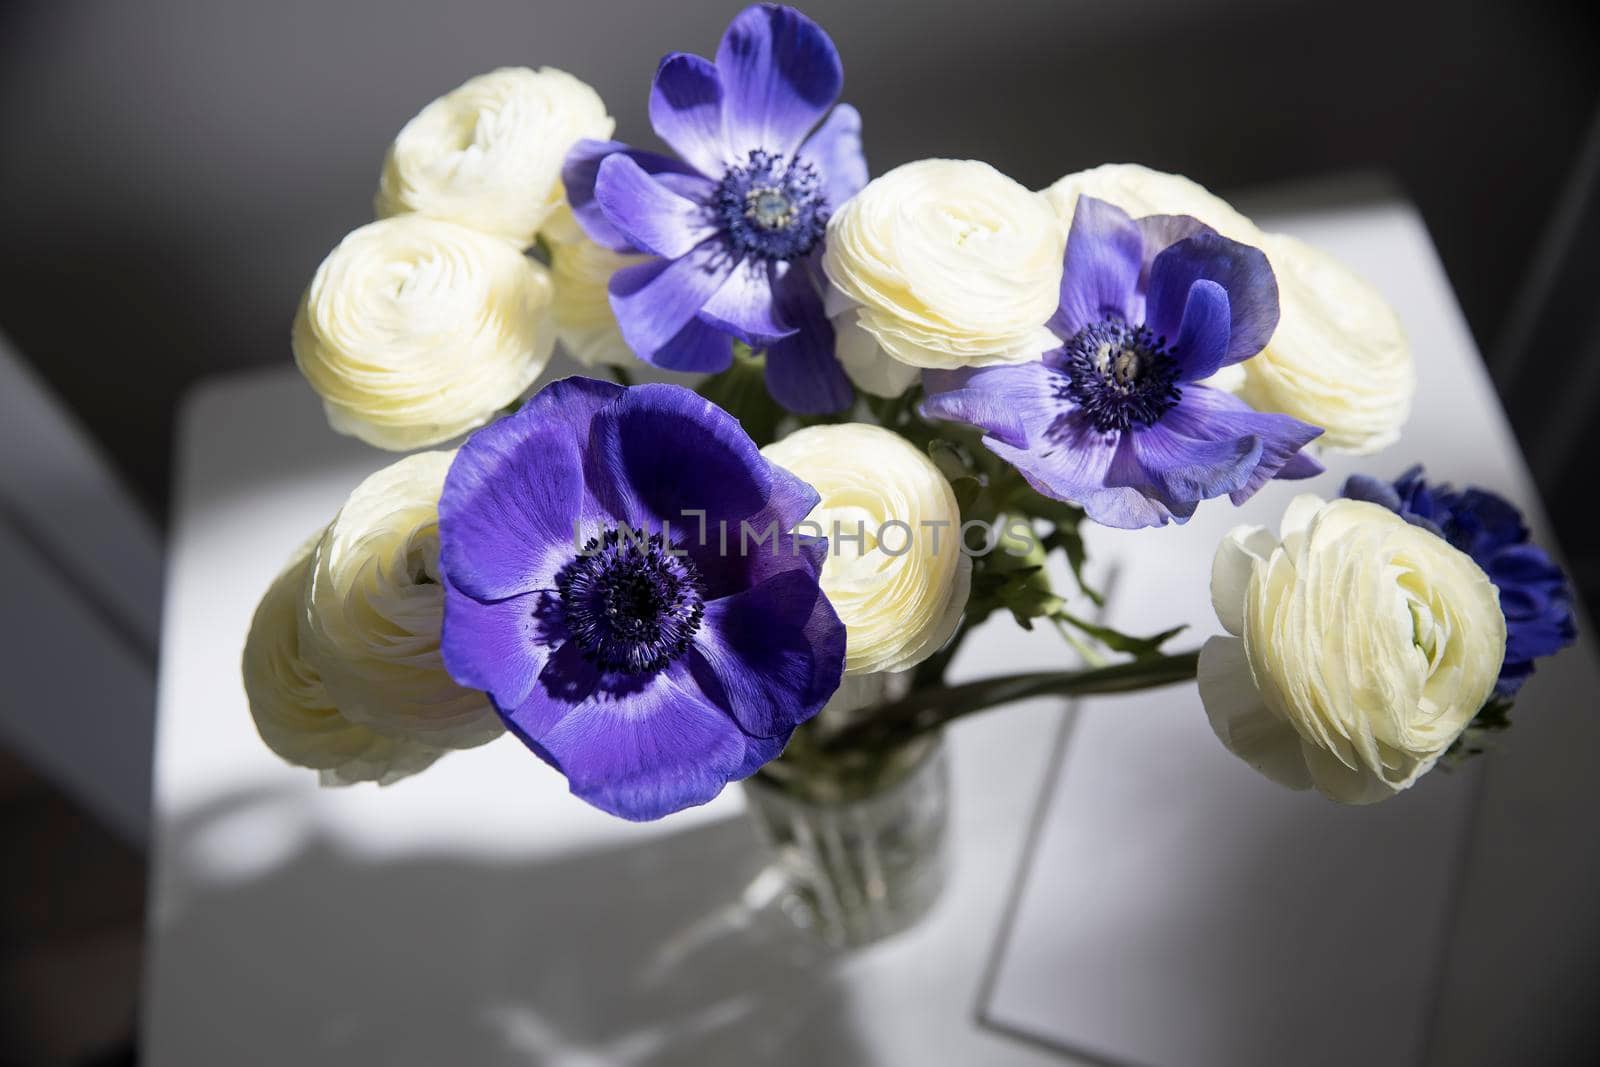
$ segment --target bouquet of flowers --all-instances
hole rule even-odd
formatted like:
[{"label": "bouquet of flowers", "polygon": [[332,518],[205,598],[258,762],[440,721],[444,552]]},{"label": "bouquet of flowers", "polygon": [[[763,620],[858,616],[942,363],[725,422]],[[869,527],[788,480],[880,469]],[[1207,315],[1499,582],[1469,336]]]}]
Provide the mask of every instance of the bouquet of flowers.
[{"label": "bouquet of flowers", "polygon": [[[1298,496],[1277,531],[1241,526],[1218,547],[1210,584],[1223,635],[1196,651],[1167,651],[1178,631],[1130,636],[1094,622],[1082,529],[1158,527],[1245,501],[1269,481],[1319,474],[1318,449],[1370,455],[1396,440],[1415,388],[1411,355],[1394,313],[1370,287],[1315,248],[1258,226],[1190,180],[1129,165],[1099,166],[1033,192],[983,162],[927,158],[869,179],[859,112],[839,101],[843,66],[831,38],[798,10],[762,4],[736,16],[711,59],[674,52],[655,71],[648,116],[671,156],[612,141],[613,122],[593,89],[558,69],[503,69],[474,78],[430,104],[401,130],[383,165],[374,220],[346,236],[316,271],[293,324],[293,355],[336,429],[388,450],[416,451],[361,483],[331,522],[295,551],[257,609],[242,663],[250,707],[265,744],[328,783],[392,782],[509,731],[583,800],[624,819],[651,820],[707,801],[737,779],[868,780],[957,717],[1025,697],[1118,692],[1194,680],[1219,740],[1262,775],[1351,804],[1386,800],[1505,717],[1533,662],[1574,639],[1568,583],[1507,502],[1489,491],[1429,484],[1416,468],[1392,482],[1354,477],[1337,500]],[[1061,629],[1064,669],[948,685],[945,667],[975,624],[997,614]],[[596,372],[534,387],[558,340],[572,359]],[[1050,557],[1064,556],[1077,587],[1052,588]],[[633,385],[641,366],[698,377]]]}]

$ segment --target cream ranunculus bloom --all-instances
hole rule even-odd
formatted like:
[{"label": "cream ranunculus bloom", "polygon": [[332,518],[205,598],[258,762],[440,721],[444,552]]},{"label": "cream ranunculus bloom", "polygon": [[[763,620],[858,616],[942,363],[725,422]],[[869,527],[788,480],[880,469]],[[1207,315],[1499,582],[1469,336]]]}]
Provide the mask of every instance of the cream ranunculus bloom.
[{"label": "cream ranunculus bloom", "polygon": [[298,549],[257,606],[243,653],[242,673],[249,706],[260,736],[271,750],[289,763],[321,771],[323,785],[340,785],[372,780],[385,785],[427,768],[443,753],[442,749],[404,737],[387,735],[348,720],[335,706],[316,671],[300,653],[299,626],[305,610],[312,551],[321,535]]},{"label": "cream ranunculus bloom", "polygon": [[302,300],[291,334],[295,359],[304,376],[322,398],[332,427],[381,448],[407,450],[446,441],[482,424],[525,392],[545,367],[553,347],[552,287],[546,269],[505,242],[456,224],[412,215],[377,221],[353,231],[323,260]]},{"label": "cream ranunculus bloom", "polygon": [[[914,378],[919,367],[945,369],[1029,360],[1060,344],[1045,326],[1058,305],[1066,233],[1047,201],[983,162],[931,159],[903,165],[876,179],[832,214],[822,266],[831,284],[829,311],[839,332],[838,355],[856,383],[871,392],[883,392]],[[900,365],[878,366],[886,358]]]},{"label": "cream ranunculus bloom", "polygon": [[[821,576],[821,587],[847,628],[846,676],[904,670],[931,656],[951,637],[965,607],[971,584],[971,560],[959,549],[960,511],[951,486],[932,461],[903,438],[885,429],[861,423],[804,428],[763,450],[763,455],[813,486],[822,498],[808,519],[830,540]],[[801,525],[800,531],[815,535],[818,530]]]},{"label": "cream ranunculus bloom", "polygon": [[1470,558],[1441,538],[1372,503],[1307,495],[1295,498],[1283,518],[1281,540],[1262,527],[1239,527],[1217,549],[1211,584],[1214,607],[1230,637],[1212,637],[1202,649],[1198,674],[1200,692],[1214,731],[1230,750],[1275,782],[1300,790],[1313,786],[1335,800],[1358,805],[1382,800],[1410,786],[1448,749],[1492,694],[1505,650],[1506,630],[1494,585]]},{"label": "cream ranunculus bloom", "polygon": [[615,124],[597,93],[584,82],[558,69],[504,68],[475,77],[429,104],[403,127],[387,154],[374,207],[380,218],[413,212],[469,226],[526,247],[564,199],[560,170],[568,152],[580,138],[609,139]]},{"label": "cream ranunculus bloom", "polygon": [[1286,235],[1267,233],[1233,207],[1190,179],[1131,164],[1109,164],[1063,177],[1044,192],[1061,219],[1069,225],[1080,194],[1105,200],[1137,217],[1158,214],[1186,214],[1207,223],[1225,237],[1263,249],[1273,267],[1280,291],[1280,322],[1265,351],[1218,376],[1210,383],[1233,391],[1258,410],[1287,414],[1325,429],[1316,446],[1358,455],[1377,452],[1395,442],[1410,412],[1416,384],[1413,354],[1395,312],[1376,290],[1324,252]]},{"label": "cream ranunculus bloom", "polygon": [[459,687],[447,673],[439,646],[445,594],[439,578],[438,500],[454,452],[427,452],[409,456],[365,479],[352,494],[312,552],[307,598],[299,635],[300,653],[319,675],[328,697],[346,720],[381,732],[441,748],[468,748],[493,740],[504,728],[484,693]]},{"label": "cream ranunculus bloom", "polygon": [[608,283],[618,269],[650,260],[649,255],[617,253],[594,242],[574,226],[566,225],[571,213],[564,207],[544,233],[549,242],[554,299],[553,305],[557,338],[569,356],[588,368],[604,365],[628,366],[637,358],[621,336],[609,300]]},{"label": "cream ranunculus bloom", "polygon": [[1356,455],[1372,454],[1394,443],[1409,416],[1417,383],[1412,353],[1395,312],[1371,286],[1328,255],[1290,236],[1268,233],[1260,246],[1274,267],[1280,294],[1280,322],[1265,350],[1241,364],[1245,379],[1238,395],[1256,409],[1287,414],[1325,429],[1317,445]]}]

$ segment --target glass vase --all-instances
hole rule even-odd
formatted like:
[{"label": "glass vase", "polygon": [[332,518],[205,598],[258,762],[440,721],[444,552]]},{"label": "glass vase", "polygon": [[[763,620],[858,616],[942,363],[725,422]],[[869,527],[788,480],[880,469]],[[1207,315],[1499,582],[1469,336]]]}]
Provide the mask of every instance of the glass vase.
[{"label": "glass vase", "polygon": [[816,724],[797,733],[787,752],[745,783],[749,811],[773,853],[772,863],[784,880],[782,907],[790,919],[833,947],[852,948],[869,944],[912,927],[932,909],[944,884],[948,851],[949,771],[942,734],[929,734],[885,751],[839,755],[822,752],[815,743],[821,728],[848,715],[871,714],[872,702],[861,706],[859,692],[840,694],[859,706],[843,708],[830,704]]}]

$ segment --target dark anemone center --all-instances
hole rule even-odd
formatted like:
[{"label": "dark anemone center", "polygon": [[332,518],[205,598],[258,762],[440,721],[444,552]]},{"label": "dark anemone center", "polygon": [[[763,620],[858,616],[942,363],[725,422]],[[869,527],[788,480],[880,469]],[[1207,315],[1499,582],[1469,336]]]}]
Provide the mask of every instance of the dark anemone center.
[{"label": "dark anemone center", "polygon": [[684,652],[700,626],[704,611],[700,575],[691,560],[675,553],[660,533],[646,535],[640,530],[610,530],[586,543],[579,555],[559,571],[555,581],[565,627],[586,660],[603,670],[635,674],[658,672]]},{"label": "dark anemone center", "polygon": [[1082,329],[1067,342],[1055,362],[1062,377],[1057,383],[1057,396],[1072,401],[1100,432],[1122,431],[1153,424],[1180,399],[1179,366],[1166,349],[1165,339],[1157,337],[1144,325],[1133,327],[1119,319],[1110,318]]},{"label": "dark anemone center", "polygon": [[745,163],[729,169],[718,186],[714,204],[720,221],[735,246],[744,252],[764,259],[789,260],[806,255],[822,239],[827,219],[827,205],[816,170],[809,162],[759,150],[752,151]]}]

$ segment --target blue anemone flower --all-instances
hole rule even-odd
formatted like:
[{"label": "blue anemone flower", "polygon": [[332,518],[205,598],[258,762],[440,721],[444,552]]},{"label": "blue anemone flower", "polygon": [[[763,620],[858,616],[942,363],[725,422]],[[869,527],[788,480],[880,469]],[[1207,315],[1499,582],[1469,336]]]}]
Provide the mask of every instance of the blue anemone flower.
[{"label": "blue anemone flower", "polygon": [[1573,592],[1562,570],[1543,549],[1531,543],[1529,532],[1517,507],[1491,491],[1471,487],[1458,491],[1447,484],[1428,485],[1422,465],[1410,467],[1393,484],[1365,475],[1352,475],[1346,482],[1341,495],[1378,504],[1442,537],[1472,558],[1496,586],[1507,627],[1507,648],[1494,695],[1505,700],[1512,699],[1534,669],[1534,660],[1553,654],[1574,641],[1576,636]]},{"label": "blue anemone flower", "polygon": [[1258,412],[1230,394],[1198,383],[1221,368],[1250,358],[1265,346],[1278,321],[1277,283],[1262,252],[1227,239],[1188,216],[1154,216],[1135,220],[1111,204],[1082,196],[1075,211],[1066,249],[1059,309],[1048,325],[1064,344],[1031,363],[925,373],[925,415],[969,423],[986,431],[984,442],[1045,495],[1081,505],[1092,519],[1108,526],[1134,528],[1186,522],[1200,501],[1225,494],[1239,504],[1272,478],[1305,478],[1324,469],[1301,449],[1323,431],[1284,415]]},{"label": "blue anemone flower", "polygon": [[[441,642],[445,664],[458,683],[487,692],[510,731],[568,778],[573,792],[603,810],[633,820],[652,819],[707,800],[780,754],[794,729],[819,711],[842,677],[846,630],[818,585],[827,542],[790,533],[819,501],[815,489],[765,459],[732,416],[685,388],[665,385],[622,387],[579,377],[550,384],[516,413],[472,434],[451,465],[439,503],[440,565],[446,594]],[[744,550],[745,523],[765,541]]]},{"label": "blue anemone flower", "polygon": [[589,237],[606,247],[660,257],[616,272],[610,284],[611,302],[622,337],[642,360],[662,368],[715,373],[731,365],[733,337],[766,352],[767,389],[780,404],[798,413],[843,411],[853,400],[853,390],[834,356],[834,332],[823,308],[820,255],[829,213],[866,185],[867,170],[860,144],[860,115],[849,105],[834,106],[844,79],[838,52],[821,27],[791,8],[760,4],[743,10],[726,29],[715,62],[678,52],[661,60],[648,104],[652,127],[681,159],[640,151],[619,142],[579,141],[567,158],[563,176],[570,205]]}]

